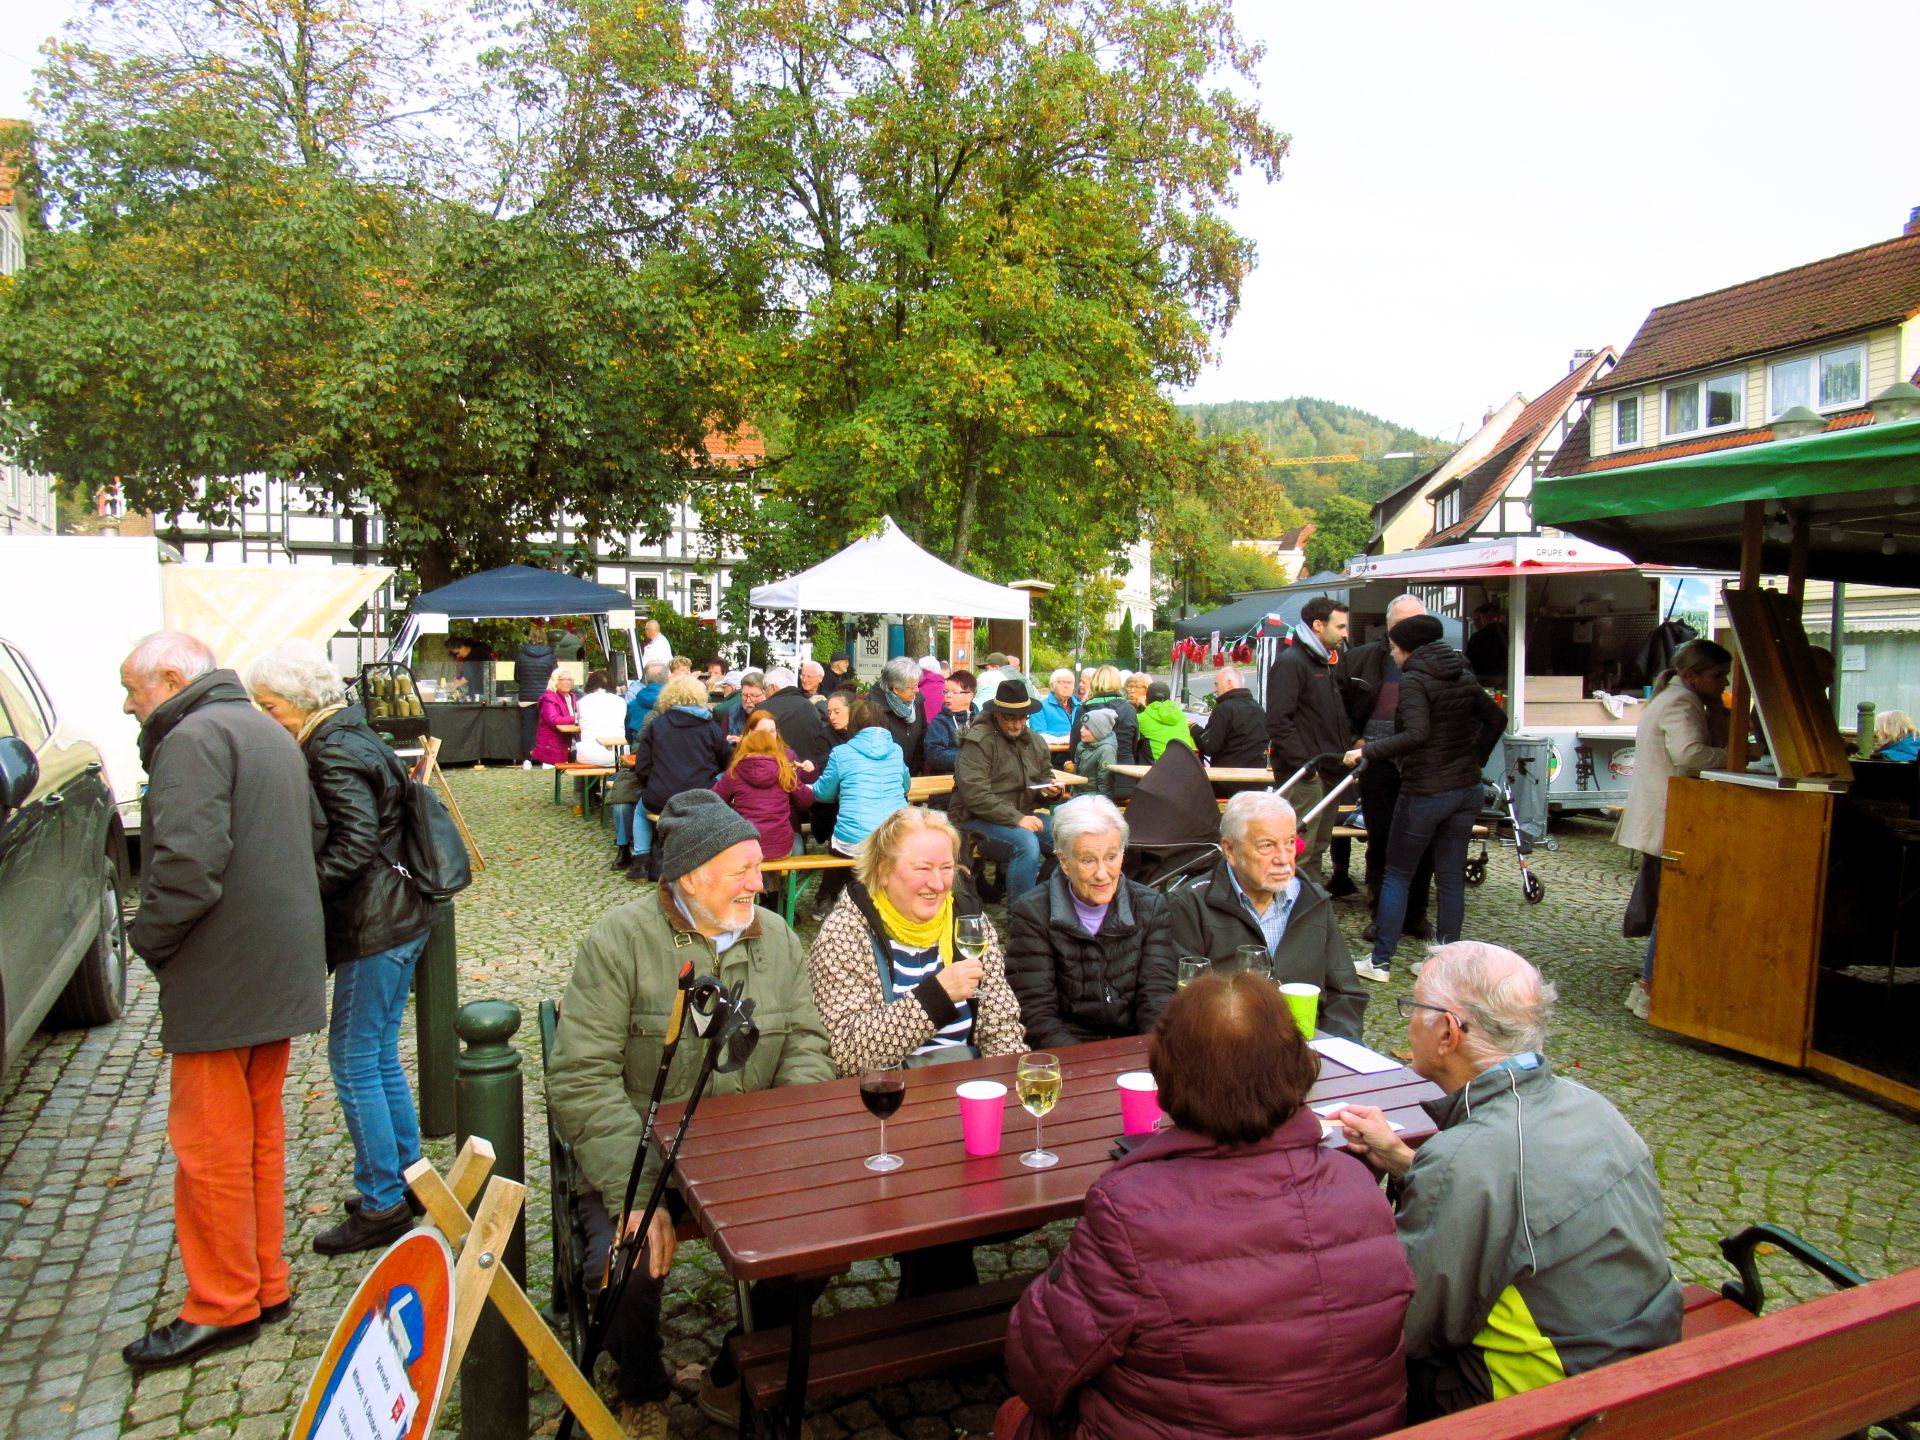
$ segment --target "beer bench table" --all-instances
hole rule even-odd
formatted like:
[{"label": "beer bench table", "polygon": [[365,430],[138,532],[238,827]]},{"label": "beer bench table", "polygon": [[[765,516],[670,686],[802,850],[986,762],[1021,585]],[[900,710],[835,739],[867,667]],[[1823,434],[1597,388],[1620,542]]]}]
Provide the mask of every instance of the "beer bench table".
[{"label": "beer bench table", "polygon": [[[954,777],[949,774],[916,776],[911,778],[907,794],[908,803],[919,805],[936,796],[947,795],[953,791]],[[1055,785],[1070,790],[1088,783],[1085,777],[1055,768],[1053,773]]]},{"label": "beer bench table", "polygon": [[853,859],[829,852],[814,854],[802,854],[763,860],[760,867],[763,876],[785,876],[786,886],[782,910],[783,917],[790,927],[794,922],[799,886],[807,873],[839,869],[851,869],[855,863]]},{"label": "beer bench table", "polygon": [[[866,1171],[862,1161],[878,1149],[878,1124],[861,1105],[858,1077],[704,1100],[682,1150],[675,1182],[734,1282],[790,1277],[803,1285],[797,1323],[737,1339],[745,1406],[765,1416],[786,1405],[785,1434],[797,1436],[807,1395],[850,1391],[1002,1353],[1007,1312],[1026,1285],[1027,1276],[813,1321],[810,1304],[829,1280],[856,1262],[956,1241],[978,1241],[1080,1215],[1088,1188],[1106,1171],[1121,1126],[1115,1076],[1145,1066],[1148,1040],[1132,1036],[1063,1050],[1063,1095],[1044,1123],[1045,1141],[1061,1162],[1045,1171],[1024,1168],[1018,1155],[1030,1147],[1033,1124],[1012,1093],[1016,1056],[1007,1056],[910,1070],[903,1107],[887,1124],[888,1149],[905,1157],[905,1167],[885,1175]],[[1421,1103],[1440,1098],[1439,1089],[1403,1067],[1367,1076],[1325,1059],[1311,1103],[1347,1101],[1381,1106],[1416,1145],[1435,1131]],[[1009,1085],[1002,1148],[995,1157],[969,1157],[963,1151],[955,1085],[970,1078],[994,1078]],[[655,1143],[674,1133],[681,1106],[663,1107]]]},{"label": "beer bench table", "polygon": [[[1275,778],[1272,771],[1264,767],[1228,767],[1206,766],[1205,770],[1208,780],[1215,784],[1257,784],[1272,786]],[[1107,769],[1112,773],[1138,779],[1145,777],[1151,767],[1143,764],[1123,762],[1110,764]]]}]

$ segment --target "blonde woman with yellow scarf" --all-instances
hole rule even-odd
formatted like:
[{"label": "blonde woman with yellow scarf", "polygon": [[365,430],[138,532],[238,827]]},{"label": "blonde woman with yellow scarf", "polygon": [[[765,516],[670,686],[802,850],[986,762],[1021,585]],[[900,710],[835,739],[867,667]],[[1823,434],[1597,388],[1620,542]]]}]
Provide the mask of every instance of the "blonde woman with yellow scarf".
[{"label": "blonde woman with yellow scarf", "polygon": [[884,819],[864,841],[851,881],[822,925],[809,958],[811,983],[838,1073],[853,1076],[870,1070],[1014,1053],[1025,1047],[1018,1005],[1006,978],[1001,939],[989,920],[987,947],[980,960],[965,960],[953,948],[956,915],[981,913],[970,886],[956,887],[961,849],[959,834],[944,814],[903,806]]}]

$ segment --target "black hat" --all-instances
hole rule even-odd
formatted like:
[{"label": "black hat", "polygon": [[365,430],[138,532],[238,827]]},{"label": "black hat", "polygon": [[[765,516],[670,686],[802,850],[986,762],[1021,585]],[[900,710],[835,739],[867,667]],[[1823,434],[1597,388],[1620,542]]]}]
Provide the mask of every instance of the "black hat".
[{"label": "black hat", "polygon": [[662,810],[656,828],[661,858],[659,878],[663,884],[693,871],[722,852],[747,840],[759,840],[759,831],[710,789],[687,790],[671,798]]},{"label": "black hat", "polygon": [[998,715],[1032,715],[1042,708],[1039,702],[1033,699],[1026,686],[1021,681],[1008,679],[1001,681],[987,708],[991,713]]},{"label": "black hat", "polygon": [[1443,639],[1444,627],[1440,620],[1432,616],[1421,614],[1407,617],[1391,627],[1388,632],[1389,639],[1403,651],[1410,654],[1425,645]]}]

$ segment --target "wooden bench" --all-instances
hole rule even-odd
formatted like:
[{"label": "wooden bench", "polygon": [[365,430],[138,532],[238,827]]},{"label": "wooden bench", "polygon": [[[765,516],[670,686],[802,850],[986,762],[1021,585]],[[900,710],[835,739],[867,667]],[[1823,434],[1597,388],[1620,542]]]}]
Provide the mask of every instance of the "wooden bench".
[{"label": "wooden bench", "polygon": [[[845,1312],[813,1321],[807,1394],[852,1393],[894,1381],[980,1361],[998,1361],[1003,1355],[1009,1313],[1034,1276],[1011,1277],[963,1290]],[[790,1330],[782,1326],[735,1337],[729,1342],[742,1377],[744,1398],[760,1416],[769,1414],[786,1399]]]},{"label": "wooden bench", "polygon": [[762,861],[761,870],[763,877],[785,875],[786,888],[782,910],[783,917],[791,927],[794,923],[800,884],[804,875],[813,872],[852,868],[855,862],[850,858],[831,853],[797,855]]},{"label": "wooden bench", "polygon": [[554,766],[554,784],[553,803],[562,804],[561,790],[563,777],[573,779],[580,786],[583,814],[589,808],[595,795],[602,793],[601,787],[594,783],[612,777],[615,772],[613,767],[592,765],[575,762],[564,762]]}]

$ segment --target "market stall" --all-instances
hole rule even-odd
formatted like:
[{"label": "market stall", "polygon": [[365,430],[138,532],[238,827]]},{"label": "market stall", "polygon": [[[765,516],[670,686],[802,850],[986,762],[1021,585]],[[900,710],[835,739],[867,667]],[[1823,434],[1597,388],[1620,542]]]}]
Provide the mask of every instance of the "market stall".
[{"label": "market stall", "polygon": [[[1895,389],[1874,403],[1875,421],[1854,428],[1542,481],[1532,494],[1536,519],[1651,561],[1739,568],[1725,598],[1736,659],[1728,769],[1671,783],[1662,859],[1661,906],[1650,1018],[1656,1026],[1767,1059],[1832,1075],[1908,1106],[1920,1107],[1920,1050],[1912,1041],[1920,1014],[1920,796],[1913,766],[1847,756],[1799,621],[1807,578],[1847,583],[1911,583],[1920,551],[1920,420],[1894,417],[1920,407],[1920,395]],[[1785,576],[1784,588],[1762,589],[1762,575]],[[1750,710],[1759,728],[1750,746]]]},{"label": "market stall", "polygon": [[[1022,669],[1030,653],[1029,596],[1018,589],[977,578],[940,561],[912,541],[888,516],[878,529],[808,570],[753,588],[749,600],[754,608],[794,612],[796,644],[804,612],[931,615],[1019,622]],[[994,638],[992,647],[1012,649]]]},{"label": "market stall", "polygon": [[[1622,803],[1630,782],[1637,706],[1652,678],[1642,657],[1649,638],[1661,625],[1680,619],[1698,633],[1712,634],[1716,623],[1711,579],[1693,572],[1643,566],[1617,552],[1575,537],[1519,536],[1353,560],[1348,571],[1351,638],[1356,645],[1383,630],[1386,604],[1408,590],[1424,597],[1430,611],[1447,621],[1452,642],[1471,650],[1482,682],[1508,710],[1513,735],[1540,737],[1547,757],[1546,802],[1553,809],[1602,809]],[[1463,619],[1488,599],[1502,604],[1507,634],[1490,664],[1484,651],[1470,648]],[[1488,762],[1491,780],[1505,767],[1501,751]]]},{"label": "market stall", "polygon": [[[577,577],[523,565],[510,565],[470,576],[416,597],[385,662],[406,663],[424,634],[447,635],[454,620],[589,618],[603,650],[617,662],[622,658],[611,645],[614,631],[624,631],[635,674],[639,667],[639,645],[631,603],[621,591]],[[518,763],[525,756],[518,701],[509,685],[483,686],[484,693],[470,693],[457,700],[440,699],[450,687],[451,666],[444,676],[429,667],[420,678],[420,710],[429,733],[442,741],[438,762],[441,766],[477,763]],[[510,679],[512,665],[486,662],[502,681]]]}]

